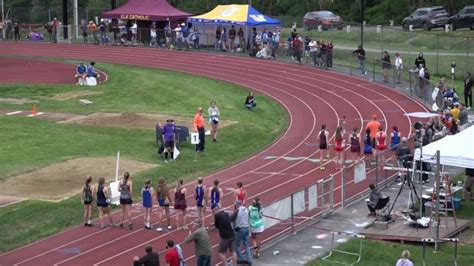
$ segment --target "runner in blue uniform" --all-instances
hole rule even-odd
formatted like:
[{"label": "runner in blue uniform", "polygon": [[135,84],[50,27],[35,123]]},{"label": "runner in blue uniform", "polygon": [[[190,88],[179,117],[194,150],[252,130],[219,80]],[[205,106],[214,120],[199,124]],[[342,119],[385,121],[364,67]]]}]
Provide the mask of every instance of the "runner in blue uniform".
[{"label": "runner in blue uniform", "polygon": [[146,230],[152,229],[152,227],[150,223],[151,210],[152,210],[153,205],[152,201],[153,189],[151,185],[151,179],[147,178],[144,185],[142,189],[142,203],[145,211],[144,218],[144,226]]},{"label": "runner in blue uniform", "polygon": [[213,213],[213,217],[219,211],[221,195],[222,197],[223,193],[223,192],[221,188],[219,188],[219,180],[215,179],[213,183],[214,185],[213,187],[209,189],[210,206]]},{"label": "runner in blue uniform", "polygon": [[205,214],[207,202],[207,196],[205,192],[207,188],[203,185],[203,181],[202,177],[199,177],[195,189],[195,196],[197,209],[198,215],[198,219],[203,223],[201,224],[205,225]]},{"label": "runner in blue uniform", "polygon": [[391,149],[392,151],[396,151],[397,148],[400,143],[400,133],[397,126],[394,126],[391,135]]}]

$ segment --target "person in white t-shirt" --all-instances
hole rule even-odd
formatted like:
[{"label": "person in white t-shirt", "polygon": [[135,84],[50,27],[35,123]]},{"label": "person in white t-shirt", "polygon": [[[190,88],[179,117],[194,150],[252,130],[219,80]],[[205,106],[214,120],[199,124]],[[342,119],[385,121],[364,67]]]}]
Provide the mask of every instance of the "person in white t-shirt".
[{"label": "person in white t-shirt", "polygon": [[317,42],[315,40],[311,40],[313,41],[309,42],[310,55],[312,59],[313,63],[314,66],[318,66],[317,58],[318,46]]},{"label": "person in white t-shirt", "polygon": [[396,77],[397,81],[396,82],[397,84],[401,84],[401,75],[403,67],[403,61],[400,54],[398,53],[396,53],[395,65],[396,71]]},{"label": "person in white t-shirt", "polygon": [[[183,41],[183,37],[182,28],[180,24],[178,24],[176,28],[174,30],[176,33],[176,46],[178,50],[181,50],[182,45]],[[183,25],[184,23],[181,25]]]},{"label": "person in white t-shirt", "polygon": [[132,42],[135,43],[136,43],[137,39],[138,26],[136,22],[134,22],[131,28],[130,28],[132,36]]}]

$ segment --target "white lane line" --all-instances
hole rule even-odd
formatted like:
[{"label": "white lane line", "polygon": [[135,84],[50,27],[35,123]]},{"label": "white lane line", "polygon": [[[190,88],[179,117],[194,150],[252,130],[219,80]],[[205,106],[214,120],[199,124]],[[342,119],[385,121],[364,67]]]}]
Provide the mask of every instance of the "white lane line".
[{"label": "white lane line", "polygon": [[44,114],[44,112],[37,112],[39,113],[27,115],[27,117],[32,117],[39,116]]},{"label": "white lane line", "polygon": [[14,115],[22,113],[24,111],[13,111],[15,112],[6,113],[6,115],[11,116],[9,115]]}]

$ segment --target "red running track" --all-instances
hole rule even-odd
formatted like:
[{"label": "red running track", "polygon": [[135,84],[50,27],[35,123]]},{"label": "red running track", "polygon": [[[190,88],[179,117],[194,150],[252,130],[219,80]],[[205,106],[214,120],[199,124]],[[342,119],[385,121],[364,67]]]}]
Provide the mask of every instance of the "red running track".
[{"label": "red running track", "polygon": [[[346,128],[350,129],[354,127],[363,128],[366,120],[376,113],[381,119],[385,128],[397,125],[404,134],[411,135],[412,122],[403,113],[427,110],[422,104],[406,95],[383,86],[361,79],[319,69],[286,63],[203,53],[179,52],[141,48],[111,47],[97,47],[74,45],[18,44],[3,42],[0,46],[0,55],[23,55],[88,60],[172,70],[221,80],[238,84],[267,95],[277,101],[287,110],[289,117],[289,126],[283,135],[272,145],[255,155],[204,178],[206,186],[211,186],[212,180],[219,178],[222,187],[233,187],[238,179],[245,184],[249,200],[258,195],[263,202],[271,202],[309,185],[316,181],[336,172],[332,163],[327,165],[325,171],[320,171],[317,165],[307,160],[291,161],[284,161],[283,156],[319,158],[319,152],[313,144],[317,143],[317,137],[321,124],[326,124],[331,134],[331,138],[343,115],[347,116]],[[188,232],[166,232],[147,231],[139,227],[143,219],[137,205],[133,220],[136,226],[133,231],[116,228],[92,228],[76,227],[18,249],[0,255],[0,265],[129,265],[134,255],[144,254],[144,246],[152,244],[156,250],[163,251],[166,239],[173,239],[177,242],[182,242]],[[194,265],[193,244],[185,244],[184,251],[191,265]],[[228,207],[232,206],[234,198],[230,191],[225,191],[223,206]],[[276,226],[263,235],[264,239],[269,239],[275,234],[279,233]],[[218,233],[214,231],[210,232],[214,247],[218,240]],[[194,191],[194,183],[190,183],[186,185],[190,192]],[[274,160],[265,160],[265,156],[277,156]],[[187,195],[188,202],[193,202],[194,195]],[[213,263],[217,263],[217,256],[213,256]],[[153,218],[157,221],[156,213]],[[162,254],[159,258],[164,261]],[[208,211],[208,220],[211,215]]]}]

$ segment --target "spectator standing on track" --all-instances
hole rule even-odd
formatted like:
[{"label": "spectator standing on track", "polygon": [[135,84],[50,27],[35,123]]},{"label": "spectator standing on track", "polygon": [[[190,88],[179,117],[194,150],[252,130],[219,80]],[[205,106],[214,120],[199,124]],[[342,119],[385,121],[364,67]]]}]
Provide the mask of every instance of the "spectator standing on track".
[{"label": "spectator standing on track", "polygon": [[[177,181],[177,184],[175,189],[174,204],[174,208],[178,213],[176,214],[176,218],[177,230],[182,230],[187,229],[186,222],[186,211],[187,207],[186,198],[186,188],[183,187],[183,181],[182,179]],[[181,227],[180,222],[180,217],[181,216],[183,221],[183,225]]]},{"label": "spectator standing on track", "polygon": [[375,114],[372,116],[372,120],[367,123],[366,128],[366,129],[370,129],[370,136],[372,143],[372,147],[375,148],[375,143],[376,145],[375,138],[380,126],[380,122],[378,122],[377,117]]},{"label": "spectator standing on track", "polygon": [[320,156],[320,169],[323,170],[325,169],[324,164],[324,159],[325,157],[329,158],[328,147],[329,136],[329,132],[326,130],[326,126],[324,123],[321,127],[321,129],[318,135],[319,142]]},{"label": "spectator standing on track", "polygon": [[[235,203],[236,209],[231,217],[231,221],[234,223],[235,237],[235,250],[237,254],[237,264],[244,264],[244,262],[251,265],[252,262],[250,245],[249,240],[250,229],[249,218],[249,213],[247,209],[243,204],[243,202],[238,199]],[[242,243],[246,254],[245,258],[242,254],[241,247]]]},{"label": "spectator standing on track", "polygon": [[99,39],[97,35],[97,25],[94,23],[96,22],[90,21],[88,26],[89,30],[93,36],[94,44],[97,45],[99,44]]},{"label": "spectator standing on track", "polygon": [[229,251],[232,255],[233,265],[236,266],[237,264],[237,256],[235,252],[235,233],[231,223],[231,219],[229,214],[223,209],[219,207],[215,207],[216,214],[214,215],[215,225],[219,232],[220,241],[218,250],[222,265],[227,265],[227,254]]},{"label": "spectator standing on track", "polygon": [[195,50],[199,50],[200,48],[200,33],[197,27],[195,26],[194,26],[192,34],[191,39],[193,42],[193,47]]},{"label": "spectator standing on track", "polygon": [[400,53],[397,52],[395,55],[396,57],[394,64],[395,64],[396,74],[396,82],[397,84],[401,84],[401,77],[403,66],[403,61],[401,57]]},{"label": "spectator standing on track", "polygon": [[175,145],[176,131],[176,127],[174,123],[174,120],[170,119],[166,120],[167,123],[163,126],[162,133],[164,144],[164,148],[165,158],[164,162],[167,163],[168,161],[168,155],[170,161],[174,161],[174,151]]},{"label": "spectator standing on track", "polygon": [[172,33],[169,23],[167,23],[164,28],[164,32],[165,36],[166,46],[169,48],[172,43]]},{"label": "spectator standing on track", "polygon": [[51,43],[53,39],[52,32],[52,27],[51,22],[50,24],[49,22],[45,24],[44,27],[44,28],[48,34],[48,39],[49,43]]},{"label": "spectator standing on track", "polygon": [[327,59],[326,65],[328,68],[332,68],[333,64],[333,53],[334,47],[332,41],[329,41],[327,45],[326,46],[326,61]]},{"label": "spectator standing on track", "polygon": [[198,107],[197,111],[194,117],[193,124],[194,132],[195,132],[199,134],[199,142],[196,146],[196,152],[204,152],[205,148],[205,132],[203,114],[202,116],[203,109],[202,107]]},{"label": "spectator standing on track", "polygon": [[362,46],[363,45],[359,45],[357,50],[353,51],[353,54],[357,56],[358,61],[360,70],[361,70],[361,74],[364,78],[367,74],[367,72],[365,67],[366,53]]},{"label": "spectator standing on track", "polygon": [[257,103],[256,103],[254,98],[254,94],[253,92],[249,92],[248,96],[246,98],[245,103],[245,107],[249,110],[254,110],[257,105]]},{"label": "spectator standing on track", "polygon": [[281,28],[277,27],[274,33],[273,32],[271,43],[272,41],[271,51],[272,49],[271,55],[272,53],[272,58],[275,59],[278,53],[280,38],[280,33],[281,35],[280,29]]},{"label": "spectator standing on track", "polygon": [[245,207],[245,200],[246,192],[243,188],[243,183],[241,181],[237,181],[236,184],[237,188],[234,190],[234,194],[237,202],[238,201],[240,201]]},{"label": "spectator standing on track", "polygon": [[92,226],[91,221],[92,210],[93,196],[93,188],[91,184],[92,180],[92,176],[88,176],[85,181],[81,195],[81,203],[83,204],[84,208],[84,214],[83,216],[84,226]]},{"label": "spectator standing on track", "polygon": [[183,22],[181,25],[179,23],[177,26],[174,30],[176,35],[176,46],[178,50],[180,50],[182,49],[183,37],[182,26],[186,26],[185,25]]},{"label": "spectator standing on track", "polygon": [[141,194],[142,198],[142,203],[144,210],[144,228],[148,230],[152,229],[153,228],[150,223],[152,207],[153,207],[153,202],[152,198],[153,194],[153,188],[151,185],[151,179],[147,178],[143,187],[142,188]]},{"label": "spectator standing on track", "polygon": [[106,32],[106,24],[104,20],[105,19],[101,19],[100,23],[99,24],[100,42],[101,45],[105,45],[106,44],[108,40]]},{"label": "spectator standing on track", "polygon": [[211,124],[212,132],[211,130],[211,135],[213,139],[214,142],[217,142],[218,127],[219,125],[220,112],[215,101],[211,101],[209,108],[208,107],[209,123]]},{"label": "spectator standing on track", "polygon": [[402,254],[401,258],[397,261],[396,266],[412,266],[414,265],[412,261],[410,261],[410,252],[408,250],[404,250],[402,253]]},{"label": "spectator standing on track", "polygon": [[173,240],[167,240],[166,250],[167,248],[167,250],[165,254],[165,261],[167,264],[167,266],[181,266],[181,260],[177,246],[176,247]]},{"label": "spectator standing on track", "polygon": [[224,52],[227,52],[228,48],[228,38],[227,31],[226,27],[224,27],[222,28],[221,39],[221,44],[222,48],[220,49]]},{"label": "spectator standing on track", "polygon": [[245,50],[245,39],[244,32],[242,28],[243,27],[240,27],[237,33],[239,40],[239,47],[241,52],[244,52]]},{"label": "spectator standing on track", "polygon": [[158,44],[157,39],[156,25],[154,21],[151,25],[150,30],[150,41],[149,46],[153,48],[157,47]]},{"label": "spectator standing on track", "polygon": [[15,22],[13,28],[14,34],[14,38],[15,42],[21,41],[20,32],[20,27],[18,22]]},{"label": "spectator standing on track", "polygon": [[198,215],[198,219],[204,224],[205,224],[206,210],[206,208],[208,200],[206,192],[206,187],[207,186],[203,185],[203,181],[202,177],[198,177],[197,184],[195,188],[195,194],[196,204]]},{"label": "spectator standing on track", "polygon": [[131,35],[132,39],[131,40],[133,44],[137,43],[138,30],[138,26],[136,21],[135,20],[130,28],[130,30],[132,37]]},{"label": "spectator standing on track", "polygon": [[165,214],[167,223],[167,229],[170,230],[172,229],[171,225],[170,212],[169,207],[172,203],[172,200],[170,195],[169,190],[165,182],[164,178],[160,178],[158,182],[157,188],[156,191],[156,195],[159,208],[158,212],[159,216],[159,224],[157,230],[159,232],[163,231],[162,230],[163,219],[162,215],[164,210]]},{"label": "spectator standing on track", "polygon": [[58,31],[60,26],[60,22],[56,19],[58,18],[54,18],[51,24],[52,24],[53,36],[53,43],[57,43],[58,40],[57,40],[59,32],[58,34]]},{"label": "spectator standing on track", "polygon": [[472,91],[473,81],[472,81],[470,72],[468,72],[465,74],[464,83],[464,91],[465,105],[468,110],[472,108]]},{"label": "spectator standing on track", "polygon": [[324,41],[322,40],[320,40],[320,44],[321,58],[321,67],[327,67],[327,47]]},{"label": "spectator standing on track", "polygon": [[418,69],[419,69],[423,66],[424,67],[426,67],[426,63],[425,59],[423,55],[423,52],[420,52],[418,56],[415,60],[415,64]]},{"label": "spectator standing on track", "polygon": [[80,27],[82,32],[83,42],[85,44],[89,43],[88,42],[88,28],[87,21],[83,20]]},{"label": "spectator standing on track", "polygon": [[360,159],[360,153],[361,149],[360,140],[360,136],[358,132],[358,128],[356,127],[354,127],[353,131],[349,137],[350,149],[351,152],[353,156],[352,158],[352,162],[354,163],[359,161]]},{"label": "spectator standing on track", "polygon": [[154,252],[153,251],[153,247],[151,246],[147,246],[145,247],[146,255],[140,258],[137,256],[134,257],[134,266],[158,266],[160,265],[158,253]]},{"label": "spectator standing on track", "polygon": [[389,73],[389,72],[392,66],[391,63],[390,56],[387,51],[384,51],[383,53],[383,57],[381,60],[382,64],[383,74],[384,79],[383,82],[388,83],[389,83],[389,77],[388,79]]},{"label": "spectator standing on track", "polygon": [[260,248],[261,244],[260,242],[259,235],[264,231],[263,216],[260,200],[257,196],[253,202],[251,206],[248,207],[249,217],[249,222],[250,226],[251,236],[253,243],[253,247],[254,251],[253,254],[254,258],[256,258],[260,257]]},{"label": "spectator standing on track", "polygon": [[103,222],[103,213],[105,213],[108,217],[111,226],[114,226],[114,223],[110,212],[111,212],[109,204],[110,204],[110,197],[109,193],[108,186],[105,186],[105,179],[101,177],[98,182],[98,186],[93,188],[95,189],[94,190],[93,195],[96,195],[96,199],[99,215],[99,219],[101,226],[101,228],[105,228],[105,226]]},{"label": "spectator standing on track", "polygon": [[220,25],[216,27],[215,36],[215,41],[214,45],[216,53],[217,52],[219,52],[221,48],[221,40],[222,30]]},{"label": "spectator standing on track", "polygon": [[235,44],[236,34],[236,30],[234,26],[235,25],[231,25],[231,29],[229,31],[230,48],[229,48],[231,52],[235,52]]},{"label": "spectator standing on track", "polygon": [[407,143],[407,139],[406,137],[402,137],[401,140],[401,144],[397,147],[396,154],[397,164],[398,168],[405,167],[403,164],[404,161],[410,161],[409,155],[410,157],[411,155],[411,150],[408,146]]},{"label": "spectator standing on track", "polygon": [[336,153],[335,162],[336,160],[336,170],[342,169],[343,163],[343,158],[342,153],[344,150],[345,145],[345,141],[342,136],[342,129],[341,127],[337,127],[336,129],[335,136],[335,144],[334,148]]},{"label": "spectator standing on track", "polygon": [[312,40],[309,44],[310,54],[314,66],[317,66],[317,61],[318,45],[316,41],[314,40]]},{"label": "spectator standing on track", "polygon": [[132,230],[133,226],[131,218],[131,208],[133,201],[133,186],[132,181],[129,180],[130,176],[128,172],[125,172],[123,178],[119,183],[119,185],[118,189],[120,193],[121,215],[122,213],[120,227],[123,228],[123,225],[125,221],[125,216],[127,217],[128,225],[129,229]]},{"label": "spectator standing on track", "polygon": [[219,188],[219,182],[216,178],[213,183],[214,185],[213,187],[209,189],[210,206],[212,211],[214,215],[216,214],[216,210],[220,207],[220,201],[223,194],[222,188]]},{"label": "spectator standing on track", "polygon": [[194,232],[189,231],[189,234],[185,240],[186,244],[187,243],[194,241],[195,245],[195,255],[197,258],[197,266],[211,266],[211,262],[212,248],[211,241],[208,233],[205,227],[204,228],[204,224],[201,220],[197,220],[193,222],[193,228]]},{"label": "spectator standing on track", "polygon": [[301,38],[302,37],[296,36],[297,37],[293,38],[292,49],[293,47],[293,58],[297,60],[300,64],[302,63],[301,59],[301,55],[302,51],[303,42]]}]

